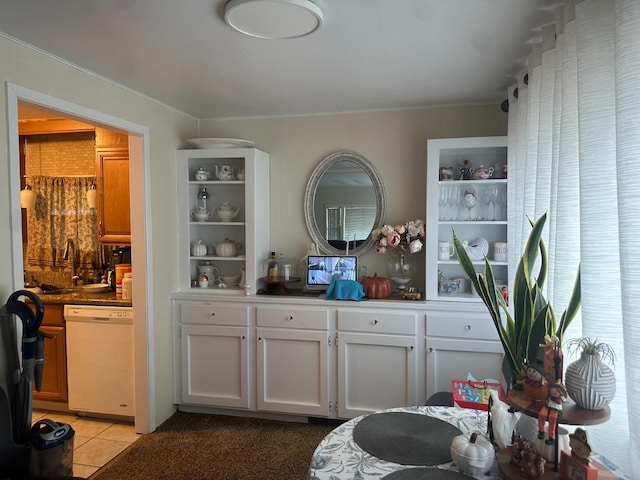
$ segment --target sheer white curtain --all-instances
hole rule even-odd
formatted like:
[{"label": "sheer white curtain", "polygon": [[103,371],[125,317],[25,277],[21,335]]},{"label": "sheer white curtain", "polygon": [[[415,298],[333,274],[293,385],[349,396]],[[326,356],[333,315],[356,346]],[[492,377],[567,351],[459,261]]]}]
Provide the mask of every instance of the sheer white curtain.
[{"label": "sheer white curtain", "polygon": [[510,253],[515,261],[530,231],[526,216],[533,219],[549,211],[546,238],[549,254],[549,278],[547,294],[556,312],[564,311],[579,262],[582,266],[582,312],[565,337],[588,336],[610,344],[616,351],[617,394],[611,405],[611,419],[604,424],[587,427],[594,450],[606,456],[634,479],[640,478],[640,312],[637,295],[640,290],[640,255],[636,252],[640,237],[640,219],[636,204],[640,191],[636,169],[640,162],[640,0],[586,0],[567,3],[557,8],[557,24],[542,28],[540,43],[534,46],[526,70],[509,90],[509,173],[512,184],[512,207],[509,213],[511,240],[518,251]]}]

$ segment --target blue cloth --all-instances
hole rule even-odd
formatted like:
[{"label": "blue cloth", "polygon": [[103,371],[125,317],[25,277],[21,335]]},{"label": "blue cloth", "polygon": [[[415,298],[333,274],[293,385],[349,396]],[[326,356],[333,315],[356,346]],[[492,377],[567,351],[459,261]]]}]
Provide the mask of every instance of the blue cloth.
[{"label": "blue cloth", "polygon": [[349,300],[360,301],[365,295],[363,287],[360,283],[356,281],[337,278],[333,278],[327,290],[325,299],[330,300]]}]

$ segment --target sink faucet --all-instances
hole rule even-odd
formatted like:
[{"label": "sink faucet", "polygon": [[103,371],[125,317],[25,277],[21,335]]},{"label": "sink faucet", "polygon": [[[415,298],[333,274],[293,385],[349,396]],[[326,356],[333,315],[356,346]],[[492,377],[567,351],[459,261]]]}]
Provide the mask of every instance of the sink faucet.
[{"label": "sink faucet", "polygon": [[79,277],[76,273],[76,265],[75,260],[76,254],[75,247],[74,243],[72,239],[68,239],[66,245],[65,251],[63,256],[63,260],[70,260],[71,274],[71,286],[76,286],[78,281]]}]

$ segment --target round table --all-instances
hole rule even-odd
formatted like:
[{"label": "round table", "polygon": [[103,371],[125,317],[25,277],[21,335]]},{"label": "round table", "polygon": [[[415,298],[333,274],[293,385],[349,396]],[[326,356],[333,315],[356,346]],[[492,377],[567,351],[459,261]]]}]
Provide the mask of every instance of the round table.
[{"label": "round table", "polygon": [[[311,460],[309,472],[309,480],[361,479],[380,479],[386,475],[399,470],[417,467],[394,463],[380,459],[362,450],[355,442],[352,435],[354,427],[367,415],[363,415],[347,421],[330,432],[320,443],[316,449]],[[463,433],[472,432],[487,433],[487,416],[486,412],[456,407],[428,406],[415,406],[383,410],[380,412],[404,412],[431,416],[445,421],[460,429]],[[486,480],[493,480],[502,479],[495,463],[490,473],[476,477]],[[452,461],[438,466],[438,468],[457,470]]]}]

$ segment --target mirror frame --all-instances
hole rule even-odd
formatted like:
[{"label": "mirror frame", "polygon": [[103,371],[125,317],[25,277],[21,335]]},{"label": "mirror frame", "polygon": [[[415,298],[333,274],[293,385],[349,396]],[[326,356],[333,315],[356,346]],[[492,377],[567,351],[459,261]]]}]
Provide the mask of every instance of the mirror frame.
[{"label": "mirror frame", "polygon": [[[323,175],[336,163],[346,161],[353,162],[363,169],[371,179],[376,199],[376,215],[372,230],[382,226],[386,211],[386,196],[382,178],[371,162],[364,157],[354,152],[348,151],[339,151],[328,156],[322,160],[312,173],[306,188],[304,200],[304,212],[307,228],[313,240],[318,247],[319,254],[324,253],[334,255],[345,255],[346,251],[335,248],[323,237],[316,221],[314,210],[314,201],[317,188]],[[349,255],[361,255],[370,249],[374,245],[374,240],[370,234],[365,242],[353,249],[349,249]]]}]

